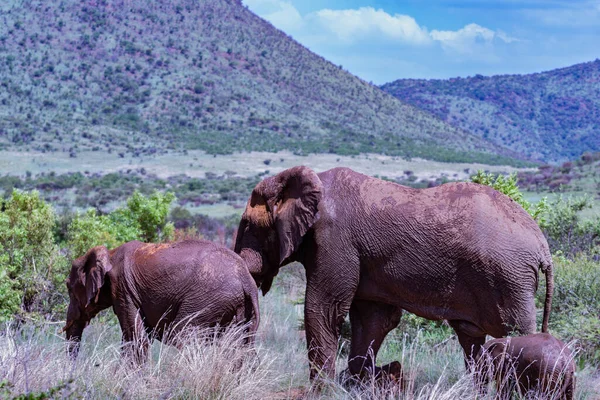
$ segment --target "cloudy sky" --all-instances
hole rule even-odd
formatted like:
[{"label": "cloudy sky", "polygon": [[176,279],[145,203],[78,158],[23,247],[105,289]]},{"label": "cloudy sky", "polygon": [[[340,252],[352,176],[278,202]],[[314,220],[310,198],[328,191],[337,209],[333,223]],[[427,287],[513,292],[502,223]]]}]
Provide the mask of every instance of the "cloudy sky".
[{"label": "cloudy sky", "polygon": [[401,78],[443,78],[481,74],[486,75],[539,72],[600,58],[600,0],[328,0],[242,0],[247,7],[313,51],[365,80],[380,84]]}]

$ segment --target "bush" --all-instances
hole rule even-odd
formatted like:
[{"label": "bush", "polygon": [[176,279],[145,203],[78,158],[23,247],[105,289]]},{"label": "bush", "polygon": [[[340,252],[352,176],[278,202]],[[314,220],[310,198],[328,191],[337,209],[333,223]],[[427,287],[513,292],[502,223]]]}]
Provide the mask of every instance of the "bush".
[{"label": "bush", "polygon": [[136,191],[128,201],[126,211],[128,216],[136,222],[141,232],[141,238],[145,241],[149,242],[171,240],[174,228],[172,224],[166,221],[171,203],[175,200],[175,196],[170,192],[163,194],[155,192],[147,198]]},{"label": "bush", "polygon": [[75,216],[68,229],[68,240],[67,244],[70,251],[70,255],[74,259],[84,255],[90,248],[101,245],[105,246],[110,249],[128,241],[137,239],[140,235],[139,229],[135,226],[130,226],[127,221],[113,221],[109,215],[99,215],[95,209],[90,209],[85,214]]},{"label": "bush", "polygon": [[[65,292],[64,281],[69,268],[69,263],[59,248],[54,233],[57,229],[57,220],[53,208],[41,199],[37,191],[27,192],[13,190],[11,196],[0,205],[0,322],[5,322],[18,315],[18,319],[44,317],[60,311],[65,307]],[[68,226],[67,239],[67,247],[72,257],[80,257],[91,247],[102,245],[112,248],[125,242],[137,239],[148,241],[169,240],[173,234],[173,225],[166,222],[170,205],[174,198],[172,193],[162,194],[157,192],[148,197],[135,193],[129,200],[126,207],[118,209],[107,215],[98,215],[97,210],[90,210],[81,215],[76,215]]]},{"label": "bush", "polygon": [[60,254],[54,241],[53,230],[56,218],[52,207],[41,199],[36,191],[30,193],[13,190],[11,197],[4,203],[3,210],[0,214],[0,321],[6,321],[16,314],[28,313],[32,316],[37,313],[49,313],[56,305],[56,285],[61,285],[66,273],[66,261]]},{"label": "bush", "polygon": [[70,224],[68,238],[68,247],[73,258],[79,257],[85,254],[89,248],[102,245],[110,249],[132,240],[139,240],[147,242],[163,241],[170,240],[173,236],[174,226],[166,221],[170,206],[175,197],[172,193],[163,194],[156,192],[147,197],[136,191],[128,201],[125,208],[119,208],[107,215],[99,215],[95,209],[88,210],[84,215],[77,215]]},{"label": "bush", "polygon": [[592,207],[592,202],[590,198],[586,196],[580,197],[568,197],[566,198],[561,195],[551,202],[545,217],[544,222],[541,226],[547,237],[550,245],[553,251],[561,251],[564,255],[573,256],[580,253],[593,255],[597,255],[598,251],[598,238],[600,234],[600,218],[597,217],[591,220],[582,221],[579,214],[583,209]]},{"label": "bush", "polygon": [[[550,322],[550,330],[558,337],[566,341],[577,340],[577,346],[582,350],[578,358],[596,363],[600,363],[600,264],[583,255],[578,256],[571,260],[565,257],[560,252],[554,255],[555,288],[553,298],[553,304]],[[545,282],[537,293],[537,300],[539,304],[543,304],[545,293]]]}]

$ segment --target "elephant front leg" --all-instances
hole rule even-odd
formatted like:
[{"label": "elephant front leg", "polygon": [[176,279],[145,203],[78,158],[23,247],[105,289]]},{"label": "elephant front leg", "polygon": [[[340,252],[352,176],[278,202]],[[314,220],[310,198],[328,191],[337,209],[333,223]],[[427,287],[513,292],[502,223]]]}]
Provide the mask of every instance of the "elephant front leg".
[{"label": "elephant front leg", "polygon": [[308,285],[306,296],[305,305],[305,319],[306,335],[310,368],[310,380],[325,379],[333,380],[335,373],[335,364],[341,324],[349,310],[353,292],[348,293],[345,297],[336,297],[335,300],[322,300],[321,293],[314,293]]},{"label": "elephant front leg", "polygon": [[144,325],[143,319],[138,309],[132,306],[127,306],[115,307],[115,312],[118,317],[122,331],[122,355],[137,364],[143,363],[147,360],[150,341]]},{"label": "elephant front leg", "polygon": [[363,377],[367,374],[373,374],[377,377],[384,374],[399,381],[401,380],[401,364],[396,361],[380,368],[375,366],[377,354],[383,341],[388,333],[399,324],[402,314],[402,309],[397,307],[381,303],[359,300],[353,300],[350,310],[350,319],[352,331],[351,348],[348,364],[350,374],[355,377]]}]

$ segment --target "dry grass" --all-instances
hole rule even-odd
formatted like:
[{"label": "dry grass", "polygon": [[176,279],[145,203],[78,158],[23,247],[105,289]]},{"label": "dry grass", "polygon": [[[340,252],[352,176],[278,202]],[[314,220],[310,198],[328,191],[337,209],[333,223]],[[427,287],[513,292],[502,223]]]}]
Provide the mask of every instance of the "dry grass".
[{"label": "dry grass", "polygon": [[[0,399],[20,395],[45,393],[52,398],[75,398],[98,399],[114,398],[137,399],[183,399],[190,398],[213,399],[288,399],[304,397],[311,399],[323,398],[340,399],[494,399],[494,390],[492,384],[484,397],[475,389],[472,376],[465,374],[460,347],[454,338],[436,346],[421,338],[403,338],[397,335],[389,337],[380,353],[380,363],[395,359],[402,361],[405,377],[405,387],[401,388],[396,384],[383,385],[370,380],[359,386],[345,387],[337,382],[329,382],[321,392],[314,390],[309,383],[304,335],[298,328],[298,311],[291,302],[300,295],[299,276],[288,275],[283,277],[269,295],[261,298],[262,317],[255,348],[246,347],[241,342],[243,334],[240,328],[232,328],[219,338],[208,341],[199,336],[190,337],[181,349],[154,342],[149,361],[139,367],[122,360],[120,353],[120,331],[113,318],[94,321],[86,330],[78,359],[73,363],[66,355],[64,337],[59,333],[60,325],[49,324],[39,327],[28,326],[17,329],[8,325],[0,334]],[[600,380],[595,366],[579,366],[576,399],[596,399],[600,397]],[[340,355],[338,362],[338,372],[345,368],[347,359]],[[536,394],[518,398],[537,399],[552,397]]]},{"label": "dry grass", "polygon": [[[191,177],[205,177],[206,171],[222,175],[228,171],[234,171],[238,176],[253,177],[268,170],[270,175],[298,165],[307,165],[319,172],[336,167],[350,167],[363,174],[386,176],[390,178],[400,178],[404,176],[404,171],[410,170],[420,179],[428,179],[434,177],[446,176],[452,179],[467,179],[470,175],[464,171],[468,169],[472,172],[483,169],[496,173],[508,173],[530,169],[470,163],[446,163],[415,158],[408,160],[398,157],[373,154],[363,154],[356,156],[348,156],[332,154],[311,154],[307,156],[296,155],[289,151],[271,152],[241,152],[224,155],[213,155],[197,150],[191,150],[185,153],[177,152],[150,156],[121,158],[117,153],[95,152],[91,151],[81,152],[79,157],[74,161],[63,153],[51,153],[11,151],[0,151],[0,170],[7,174],[23,176],[27,170],[35,175],[44,172],[53,171],[59,174],[70,172],[110,173],[129,169],[136,170],[143,168],[149,173],[164,178],[181,174],[185,174]],[[264,160],[269,160],[269,165],[264,164]]]},{"label": "dry grass", "polygon": [[118,336],[115,327],[104,329],[96,325],[90,335],[86,335],[85,343],[78,359],[74,363],[66,356],[63,339],[53,335],[45,328],[37,332],[15,332],[8,329],[2,334],[0,345],[0,380],[11,383],[9,389],[11,395],[47,392],[53,388],[58,389],[53,396],[61,398],[79,397],[90,398],[192,398],[215,399],[262,399],[277,388],[279,380],[272,366],[274,357],[259,349],[255,350],[242,344],[243,332],[236,326],[208,345],[202,335],[187,339],[181,350],[158,343],[154,345],[151,360],[141,365],[134,365],[121,357]]}]

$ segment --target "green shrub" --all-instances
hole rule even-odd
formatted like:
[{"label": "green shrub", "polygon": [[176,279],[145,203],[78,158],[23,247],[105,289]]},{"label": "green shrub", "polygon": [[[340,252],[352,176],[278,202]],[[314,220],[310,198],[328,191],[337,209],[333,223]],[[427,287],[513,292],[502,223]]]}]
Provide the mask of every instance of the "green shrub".
[{"label": "green shrub", "polygon": [[146,197],[136,191],[128,201],[126,210],[137,224],[141,232],[141,238],[145,241],[149,242],[170,240],[173,234],[174,228],[172,224],[167,222],[167,218],[171,203],[175,200],[175,196],[169,192],[164,194],[155,191],[152,195]]},{"label": "green shrub", "polygon": [[5,321],[17,313],[49,313],[56,305],[56,286],[62,283],[66,272],[66,262],[59,252],[54,240],[53,233],[55,214],[51,206],[42,200],[37,192],[21,192],[14,189],[11,196],[4,204],[4,209],[0,214],[0,321]]},{"label": "green shrub", "polygon": [[592,201],[588,196],[578,197],[564,197],[561,195],[551,202],[546,214],[544,222],[541,226],[548,238],[549,244],[554,251],[560,251],[566,255],[573,256],[580,253],[593,254],[598,253],[598,238],[600,235],[600,218],[596,218],[582,221],[580,217],[580,211],[592,207]]},{"label": "green shrub", "polygon": [[[22,294],[20,290],[18,289],[16,279],[16,268],[9,263],[9,258],[2,245],[0,245],[0,322],[3,322],[9,319],[19,310]],[[2,224],[0,221],[0,227]]]},{"label": "green shrub", "polygon": [[73,259],[83,255],[92,247],[103,245],[109,248],[114,248],[125,242],[136,240],[151,242],[170,240],[173,236],[174,226],[166,221],[170,206],[175,197],[172,193],[163,194],[156,192],[148,197],[136,192],[128,199],[126,207],[119,208],[107,215],[98,215],[97,211],[92,209],[81,215],[77,215],[69,225],[68,234],[68,247]]},{"label": "green shrub", "polygon": [[[41,199],[37,191],[27,192],[13,190],[11,196],[1,204],[0,221],[0,322],[4,322],[20,315],[20,320],[60,312],[65,306],[64,281],[69,268],[69,264],[57,245],[55,235],[57,218],[51,206]],[[124,208],[120,208],[107,215],[99,215],[94,209],[73,218],[68,227],[67,238],[67,247],[72,258],[81,256],[91,247],[102,245],[112,248],[128,241],[138,239],[146,241],[169,240],[173,233],[173,226],[165,221],[174,195],[155,193],[148,197],[135,192]]]},{"label": "green shrub", "polygon": [[[74,217],[68,229],[68,240],[67,244],[70,251],[70,255],[74,259],[84,255],[90,248],[101,245],[105,246],[110,249],[128,241],[137,239],[140,235],[139,229],[135,226],[131,226],[129,218],[124,221],[114,220],[108,215],[99,215],[95,209],[91,209],[83,214]],[[115,212],[120,217],[121,213]]]},{"label": "green shrub", "polygon": [[[551,332],[565,341],[576,340],[578,346],[581,350],[580,359],[600,363],[600,263],[582,255],[571,260],[558,253],[553,256],[554,262],[555,286],[550,324]],[[545,282],[537,293],[538,304],[543,304],[545,293]]]}]

